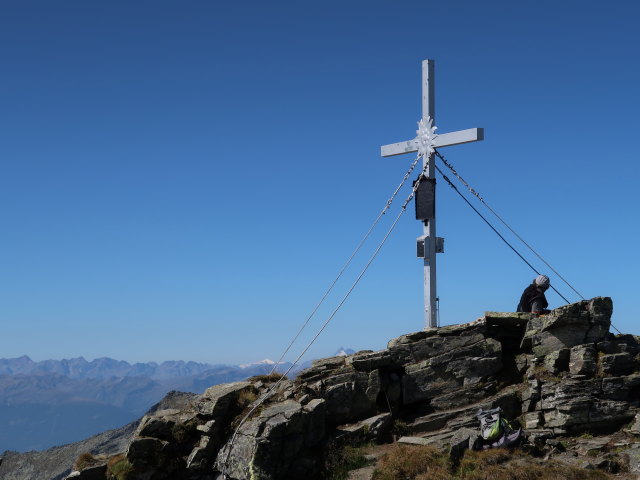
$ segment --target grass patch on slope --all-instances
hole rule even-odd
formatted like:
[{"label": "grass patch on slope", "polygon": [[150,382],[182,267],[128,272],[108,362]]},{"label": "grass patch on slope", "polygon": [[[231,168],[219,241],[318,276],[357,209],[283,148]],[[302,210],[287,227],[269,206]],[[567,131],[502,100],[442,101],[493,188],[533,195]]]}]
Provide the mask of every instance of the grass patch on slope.
[{"label": "grass patch on slope", "polygon": [[124,454],[120,454],[113,457],[108,461],[107,466],[107,478],[110,480],[128,480],[133,472],[133,467]]},{"label": "grass patch on slope", "polygon": [[501,449],[495,449],[477,452],[468,450],[457,468],[453,468],[449,463],[448,455],[435,447],[427,446],[395,445],[379,462],[373,477],[374,480],[535,480],[607,480],[615,478],[601,471],[578,468],[553,461],[541,462],[525,454]]},{"label": "grass patch on slope", "polygon": [[372,463],[365,456],[371,445],[366,444],[361,446],[345,446],[341,448],[330,448],[327,456],[325,460],[326,480],[345,480],[349,477],[349,472],[366,466]]}]

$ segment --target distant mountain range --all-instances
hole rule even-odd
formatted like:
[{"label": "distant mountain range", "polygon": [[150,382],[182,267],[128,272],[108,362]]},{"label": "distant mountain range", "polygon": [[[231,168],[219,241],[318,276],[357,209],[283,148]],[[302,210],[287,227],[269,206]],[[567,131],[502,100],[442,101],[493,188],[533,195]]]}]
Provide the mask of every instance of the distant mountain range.
[{"label": "distant mountain range", "polygon": [[[177,361],[138,363],[133,364],[108,358],[99,358],[91,361],[81,358],[33,362],[27,355],[18,358],[0,359],[0,452],[7,450],[19,451],[40,450],[80,440],[106,430],[116,428],[135,420],[172,390],[200,393],[212,385],[242,380],[252,376],[270,373],[276,363],[270,359],[239,365],[230,365]],[[289,377],[293,377],[301,370],[310,366],[311,361],[292,367]],[[283,373],[291,367],[292,363],[280,363],[276,370]],[[334,355],[344,355],[354,351],[340,347]]]},{"label": "distant mountain range", "polygon": [[47,373],[65,376],[72,379],[104,379],[112,377],[121,377],[144,376],[156,380],[197,375],[212,369],[224,367],[226,365],[213,365],[204,363],[177,361],[167,361],[159,364],[155,362],[129,364],[125,361],[121,361],[106,357],[96,359],[89,362],[82,357],[59,360],[48,360],[37,362],[32,361],[27,355],[18,358],[6,359],[0,359],[0,375],[37,375],[41,373]]}]

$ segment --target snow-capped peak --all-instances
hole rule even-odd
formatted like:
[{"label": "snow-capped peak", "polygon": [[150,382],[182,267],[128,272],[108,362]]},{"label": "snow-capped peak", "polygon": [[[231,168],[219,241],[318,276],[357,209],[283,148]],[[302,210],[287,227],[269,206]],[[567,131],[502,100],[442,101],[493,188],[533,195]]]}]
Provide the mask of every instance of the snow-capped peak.
[{"label": "snow-capped peak", "polygon": [[252,366],[263,365],[275,365],[273,364],[277,363],[270,359],[267,358],[256,362],[253,362],[253,363],[238,365],[242,368],[247,368]]},{"label": "snow-capped peak", "polygon": [[345,356],[350,355],[355,353],[355,351],[353,349],[349,348],[340,347],[334,354],[333,356]]}]

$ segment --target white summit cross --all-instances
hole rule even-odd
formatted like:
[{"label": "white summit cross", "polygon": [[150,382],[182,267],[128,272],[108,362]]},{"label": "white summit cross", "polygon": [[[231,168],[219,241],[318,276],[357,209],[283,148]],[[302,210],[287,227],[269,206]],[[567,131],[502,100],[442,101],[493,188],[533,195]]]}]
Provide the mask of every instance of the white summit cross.
[{"label": "white summit cross", "polygon": [[[424,235],[418,238],[418,256],[424,259],[424,300],[425,328],[437,328],[436,253],[443,253],[443,239],[436,238],[435,197],[435,159],[432,149],[483,140],[484,132],[482,128],[476,128],[437,135],[433,139],[431,125],[435,125],[435,89],[434,60],[423,60],[422,65],[422,120],[418,131],[419,135],[414,139],[381,147],[381,155],[385,157],[420,151],[426,153],[423,157],[423,166],[426,175],[425,188],[420,201],[422,184],[416,195],[416,212],[418,217],[418,209],[423,210],[419,219],[424,221]],[[418,207],[420,203],[425,204],[426,208]]]}]

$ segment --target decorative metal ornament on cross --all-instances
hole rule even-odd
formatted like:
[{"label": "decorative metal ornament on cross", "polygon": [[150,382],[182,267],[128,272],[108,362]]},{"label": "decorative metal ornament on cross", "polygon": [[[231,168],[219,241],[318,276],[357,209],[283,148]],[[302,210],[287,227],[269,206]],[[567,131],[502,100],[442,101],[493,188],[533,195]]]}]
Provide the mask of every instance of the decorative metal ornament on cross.
[{"label": "decorative metal ornament on cross", "polygon": [[438,127],[433,125],[433,119],[427,115],[426,119],[421,119],[418,123],[418,127],[416,141],[417,143],[419,156],[429,158],[435,151],[435,141],[438,136],[435,132]]}]

